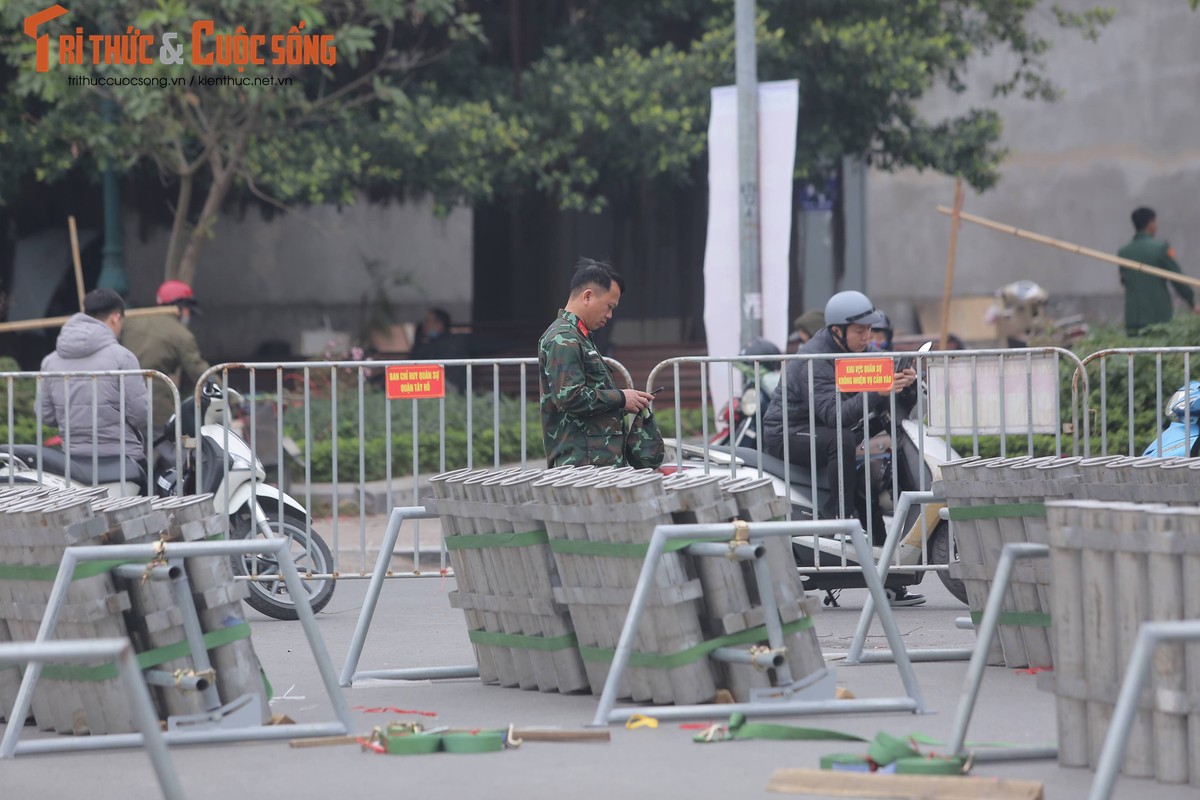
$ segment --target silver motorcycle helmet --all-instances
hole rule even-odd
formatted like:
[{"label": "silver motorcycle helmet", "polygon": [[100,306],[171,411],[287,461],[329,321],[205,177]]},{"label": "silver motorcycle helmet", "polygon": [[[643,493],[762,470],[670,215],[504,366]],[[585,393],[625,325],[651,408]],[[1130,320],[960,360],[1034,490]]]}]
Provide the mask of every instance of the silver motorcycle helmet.
[{"label": "silver motorcycle helmet", "polygon": [[836,293],[830,298],[825,307],[825,326],[844,326],[855,324],[874,326],[884,321],[885,317],[881,312],[877,310],[871,300],[864,294],[857,291],[849,290]]}]

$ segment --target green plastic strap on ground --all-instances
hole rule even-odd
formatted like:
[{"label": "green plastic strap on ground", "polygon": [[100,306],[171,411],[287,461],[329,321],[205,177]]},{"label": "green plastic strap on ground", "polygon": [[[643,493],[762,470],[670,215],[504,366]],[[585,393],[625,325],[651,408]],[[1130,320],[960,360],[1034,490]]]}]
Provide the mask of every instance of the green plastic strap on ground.
[{"label": "green plastic strap on ground", "polygon": [[477,753],[498,752],[504,749],[504,744],[507,732],[502,730],[485,730],[475,733],[446,733],[441,736],[441,747],[444,752],[453,753]]},{"label": "green plastic strap on ground", "polygon": [[[866,742],[863,738],[833,730],[801,727],[767,723],[748,723],[743,713],[737,712],[731,714],[728,726],[729,739],[801,740],[814,741],[847,741]],[[697,741],[708,741],[702,733],[693,738]]]},{"label": "green plastic strap on ground", "polygon": [[896,774],[957,776],[965,773],[966,761],[963,757],[934,755],[924,756],[918,755],[896,759],[895,763]]},{"label": "green plastic strap on ground", "polygon": [[[769,637],[765,626],[746,630],[738,633],[715,638],[678,652],[669,654],[656,654],[631,652],[628,666],[664,670],[675,669],[701,660],[720,647],[743,645],[764,641]],[[583,659],[588,662],[607,663],[612,661],[615,651],[607,648],[580,646],[579,650]],[[783,625],[783,634],[787,635],[811,628],[815,621],[810,617],[805,617]]]},{"label": "green plastic strap on ground", "polygon": [[511,548],[524,547],[544,544],[549,541],[546,530],[535,530],[526,532],[462,535],[445,536],[443,540],[448,550],[504,548]]},{"label": "green plastic strap on ground", "polygon": [[[58,566],[0,564],[0,580],[24,580],[53,582],[56,578],[58,573]],[[90,561],[77,564],[72,577],[73,581],[80,580],[109,572],[117,566],[133,563],[146,563],[146,560],[105,560],[103,561]]]},{"label": "green plastic strap on ground", "polygon": [[569,633],[554,637],[548,637],[491,632],[480,630],[469,630],[468,634],[469,640],[475,644],[551,652],[560,651],[573,647],[578,643],[575,633]]},{"label": "green plastic strap on ground", "polygon": [[967,507],[952,507],[948,509],[948,513],[950,521],[957,521],[1010,518],[1017,517],[1046,517],[1045,503],[1016,503],[1014,504],[1001,504]]},{"label": "green plastic strap on ground", "polygon": [[[1051,614],[1042,612],[1001,612],[998,624],[1009,626],[1042,627],[1047,628],[1052,627]],[[969,614],[973,624],[977,626],[981,625],[983,613],[974,611]]]},{"label": "green plastic strap on ground", "polygon": [[[649,551],[649,543],[596,542],[577,540],[552,540],[549,545],[554,553],[585,555],[616,558],[644,559]],[[721,536],[719,537],[681,539],[668,541],[663,549],[665,553],[677,552],[684,549],[692,544],[706,542],[729,542],[729,537]]]},{"label": "green plastic strap on ground", "polygon": [[[43,677],[49,680],[99,682],[117,678],[119,674],[116,663],[108,663],[95,666],[63,665],[55,665],[47,664],[43,669]],[[137,659],[139,668],[145,670],[179,658],[188,657],[192,652],[186,640],[174,644],[139,653]],[[211,649],[249,638],[251,634],[248,623],[242,622],[241,624],[204,634],[205,649]]]}]

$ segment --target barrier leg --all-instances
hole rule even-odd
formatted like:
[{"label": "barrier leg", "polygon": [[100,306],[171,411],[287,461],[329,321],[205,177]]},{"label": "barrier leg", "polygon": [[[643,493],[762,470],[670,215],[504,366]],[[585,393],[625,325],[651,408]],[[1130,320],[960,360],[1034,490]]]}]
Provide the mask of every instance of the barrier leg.
[{"label": "barrier leg", "polygon": [[[970,662],[962,696],[959,703],[949,749],[952,755],[964,755],[966,734],[978,695],[987,661],[988,651],[998,629],[1005,595],[1009,585],[1016,560],[1023,558],[1044,558],[1049,556],[1050,550],[1047,545],[1024,543],[1010,543],[1003,547],[992,586],[978,631],[978,639]],[[1057,750],[1053,748],[1037,748],[1026,751],[1028,758],[1056,758]]]},{"label": "barrier leg", "polygon": [[[877,567],[881,581],[885,580],[900,542],[907,534],[904,523],[912,505],[939,502],[943,498],[932,492],[918,492],[906,491],[901,494]],[[873,595],[869,595],[864,604],[859,621],[844,663],[852,665],[864,663],[889,663],[895,660],[892,650],[864,653],[865,639],[875,614],[876,602]],[[909,660],[914,662],[967,660],[973,651],[963,648],[926,648],[907,651]]]},{"label": "barrier leg", "polygon": [[1135,646],[1129,660],[1110,724],[1096,769],[1096,774],[1088,800],[1108,800],[1112,794],[1128,740],[1132,723],[1137,712],[1138,699],[1150,671],[1155,648],[1161,643],[1169,641],[1200,641],[1200,620],[1149,622],[1141,624]]},{"label": "barrier leg", "polygon": [[356,678],[372,678],[400,680],[467,678],[479,677],[478,668],[474,665],[357,672],[358,664],[386,576],[387,568],[394,551],[399,532],[405,520],[436,519],[438,514],[426,510],[424,506],[394,507],[389,517],[389,524],[376,562],[339,681],[341,687],[351,687]]},{"label": "barrier leg", "polygon": [[[0,663],[39,665],[46,661],[83,662],[105,659],[116,659],[120,677],[130,697],[130,705],[136,723],[141,731],[142,742],[156,772],[164,798],[168,800],[182,800],[184,795],[180,781],[171,761],[152,701],[129,641],[122,639],[99,639],[93,640],[0,644]],[[9,729],[19,734],[23,726],[10,720]]]}]

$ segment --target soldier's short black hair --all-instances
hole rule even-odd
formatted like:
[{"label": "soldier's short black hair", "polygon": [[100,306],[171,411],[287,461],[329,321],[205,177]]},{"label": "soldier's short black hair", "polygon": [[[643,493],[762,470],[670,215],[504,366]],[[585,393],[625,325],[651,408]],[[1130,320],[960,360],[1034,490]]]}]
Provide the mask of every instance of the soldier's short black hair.
[{"label": "soldier's short black hair", "polygon": [[87,315],[100,320],[104,320],[115,312],[124,313],[125,305],[123,299],[115,290],[108,288],[98,288],[85,295],[83,303],[83,310]]},{"label": "soldier's short black hair", "polygon": [[1139,207],[1132,212],[1131,219],[1136,232],[1144,231],[1148,225],[1157,218],[1154,210],[1147,207]]},{"label": "soldier's short black hair", "polygon": [[589,286],[595,285],[607,293],[615,281],[623,295],[625,291],[625,282],[618,272],[610,265],[605,262],[582,257],[575,265],[575,271],[570,284],[570,295],[574,297]]}]

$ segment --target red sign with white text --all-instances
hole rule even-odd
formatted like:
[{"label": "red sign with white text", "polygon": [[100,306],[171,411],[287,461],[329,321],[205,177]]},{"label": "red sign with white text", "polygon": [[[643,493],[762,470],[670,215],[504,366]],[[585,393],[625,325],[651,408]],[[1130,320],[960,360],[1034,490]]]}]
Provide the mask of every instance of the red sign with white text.
[{"label": "red sign with white text", "polygon": [[427,364],[415,364],[413,365],[391,365],[386,368],[386,395],[388,399],[422,399],[441,398],[445,396],[445,373],[443,365]]},{"label": "red sign with white text", "polygon": [[892,389],[894,382],[894,363],[891,357],[884,358],[850,358],[838,359],[835,363],[835,379],[838,390],[847,393],[867,391],[887,391]]}]

